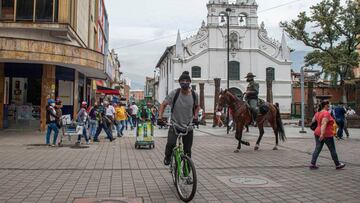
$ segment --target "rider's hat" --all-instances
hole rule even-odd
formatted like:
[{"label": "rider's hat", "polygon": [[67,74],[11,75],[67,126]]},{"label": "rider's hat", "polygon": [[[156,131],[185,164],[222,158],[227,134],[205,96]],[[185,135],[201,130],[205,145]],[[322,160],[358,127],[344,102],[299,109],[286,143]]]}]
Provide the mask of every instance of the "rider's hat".
[{"label": "rider's hat", "polygon": [[253,78],[257,76],[253,75],[254,74],[250,72],[250,74],[249,72],[245,78]]}]

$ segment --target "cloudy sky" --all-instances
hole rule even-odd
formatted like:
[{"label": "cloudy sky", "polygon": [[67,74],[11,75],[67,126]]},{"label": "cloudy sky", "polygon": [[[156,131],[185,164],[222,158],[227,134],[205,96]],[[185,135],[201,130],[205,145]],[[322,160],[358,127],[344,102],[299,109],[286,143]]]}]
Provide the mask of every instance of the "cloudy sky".
[{"label": "cloudy sky", "polygon": [[[153,76],[155,66],[166,47],[175,43],[177,30],[179,29],[183,38],[189,35],[194,34],[200,26],[202,21],[206,19],[207,14],[206,3],[210,0],[105,0],[110,22],[110,48],[114,48],[119,55],[124,75],[132,80],[132,88],[142,88],[145,80],[145,76]],[[297,14],[302,11],[309,11],[309,7],[321,1],[322,0],[257,0],[259,7],[258,12],[259,22],[264,21],[270,37],[280,40],[282,31],[279,27],[279,22],[296,18]],[[288,40],[289,46],[297,51],[309,50],[298,42]]]}]

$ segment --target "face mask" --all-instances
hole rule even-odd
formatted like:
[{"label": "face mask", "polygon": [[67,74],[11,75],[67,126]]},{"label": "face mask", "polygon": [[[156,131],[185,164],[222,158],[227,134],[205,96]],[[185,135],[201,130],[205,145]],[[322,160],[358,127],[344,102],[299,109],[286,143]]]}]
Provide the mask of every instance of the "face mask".
[{"label": "face mask", "polygon": [[186,90],[190,88],[190,83],[180,83],[181,89]]},{"label": "face mask", "polygon": [[53,103],[49,104],[53,107],[55,107],[55,103]]}]

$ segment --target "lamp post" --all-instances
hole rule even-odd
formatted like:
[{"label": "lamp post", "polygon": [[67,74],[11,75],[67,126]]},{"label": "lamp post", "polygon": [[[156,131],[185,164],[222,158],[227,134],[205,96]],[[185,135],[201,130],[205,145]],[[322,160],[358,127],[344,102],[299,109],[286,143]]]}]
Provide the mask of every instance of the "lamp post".
[{"label": "lamp post", "polygon": [[153,96],[152,94],[153,98],[154,104],[155,106],[155,93],[156,89],[155,91],[156,77],[156,69],[154,69],[154,77],[153,90]]},{"label": "lamp post", "polygon": [[[230,47],[230,38],[229,34],[230,30],[230,16],[231,10],[230,8],[226,8],[227,25],[227,87],[228,91],[230,87],[229,80],[229,69]],[[230,131],[229,124],[229,106],[227,109],[227,134],[229,134],[229,129]]]},{"label": "lamp post", "polygon": [[305,98],[304,83],[305,78],[304,73],[304,67],[301,67],[301,131],[298,132],[301,133],[306,133],[304,125],[304,120],[305,118],[304,111],[305,106],[304,103]]}]

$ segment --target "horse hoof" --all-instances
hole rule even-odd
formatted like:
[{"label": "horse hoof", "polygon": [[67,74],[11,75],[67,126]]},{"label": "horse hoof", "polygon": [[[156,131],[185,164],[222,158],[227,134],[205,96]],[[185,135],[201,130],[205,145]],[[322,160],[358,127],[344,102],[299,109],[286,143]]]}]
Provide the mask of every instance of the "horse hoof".
[{"label": "horse hoof", "polygon": [[233,152],[235,153],[239,153],[241,151],[238,149]]},{"label": "horse hoof", "polygon": [[249,142],[245,142],[244,145],[246,146],[250,146],[250,143]]},{"label": "horse hoof", "polygon": [[272,149],[274,150],[278,150],[277,146],[276,146]]},{"label": "horse hoof", "polygon": [[254,148],[255,151],[259,150],[259,146],[257,144]]}]

